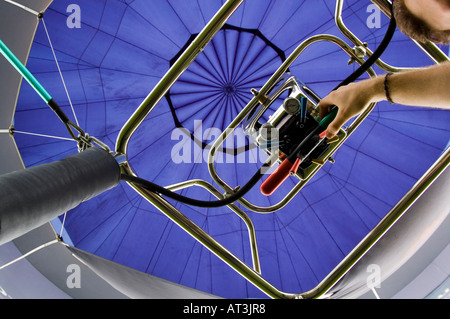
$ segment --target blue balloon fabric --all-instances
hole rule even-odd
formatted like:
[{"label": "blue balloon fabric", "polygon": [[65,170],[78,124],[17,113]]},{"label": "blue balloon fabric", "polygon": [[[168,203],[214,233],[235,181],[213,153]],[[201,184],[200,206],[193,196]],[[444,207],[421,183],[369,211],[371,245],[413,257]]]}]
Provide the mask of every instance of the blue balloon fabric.
[{"label": "blue balloon fabric", "polygon": [[[327,163],[288,205],[274,213],[260,214],[240,206],[255,224],[263,277],[281,290],[294,293],[312,289],[348,254],[406,193],[448,146],[450,112],[383,103],[379,103],[363,123],[335,154],[335,164]],[[80,28],[70,25],[75,11],[67,10],[73,1],[61,0],[52,3],[44,18],[70,98],[66,94],[42,22],[38,28],[27,65],[71,119],[87,132],[114,148],[120,129],[190,41],[199,32],[225,1],[215,0],[184,1],[180,0],[120,0],[78,1]],[[335,1],[261,0],[246,0],[154,109],[131,138],[127,159],[138,176],[163,186],[193,179],[202,179],[214,184],[207,167],[206,156],[209,146],[237,115],[252,97],[251,88],[259,89],[290,53],[308,37],[319,34],[333,34],[348,41],[337,28],[334,21]],[[265,298],[265,295],[192,238],[139,195],[124,182],[115,188],[68,212],[64,224],[74,246],[107,259],[168,280],[226,298]],[[59,120],[25,82],[21,89],[15,116],[16,141],[25,165],[32,166],[56,160],[77,152],[76,146]],[[348,63],[349,57],[334,44],[322,42],[309,46],[289,69],[322,98],[358,67]],[[168,200],[177,208],[248,265],[252,264],[248,233],[244,222],[227,207],[209,209],[190,206]],[[245,184],[261,164],[261,160],[240,132],[217,156],[215,166],[220,177],[233,187]],[[343,18],[350,30],[374,51],[383,37],[390,21],[381,13],[378,27],[369,24],[373,12],[370,1],[344,1]],[[382,59],[393,66],[418,67],[432,64],[431,60],[398,30]],[[267,197],[260,194],[258,185],[244,198],[260,207],[277,204],[298,181],[290,177],[274,195]],[[214,196],[200,187],[190,187],[179,192],[196,199],[215,200]],[[374,67],[379,75],[384,71]]]}]

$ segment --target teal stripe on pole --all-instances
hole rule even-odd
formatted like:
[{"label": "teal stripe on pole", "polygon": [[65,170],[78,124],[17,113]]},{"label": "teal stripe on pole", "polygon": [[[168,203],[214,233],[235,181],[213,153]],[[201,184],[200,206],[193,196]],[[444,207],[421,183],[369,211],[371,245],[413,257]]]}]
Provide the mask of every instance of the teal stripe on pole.
[{"label": "teal stripe on pole", "polygon": [[0,38],[0,51],[4,57],[8,60],[10,64],[14,66],[17,70],[26,80],[36,91],[47,104],[52,100],[52,97],[22,63],[14,54],[4,43]]}]

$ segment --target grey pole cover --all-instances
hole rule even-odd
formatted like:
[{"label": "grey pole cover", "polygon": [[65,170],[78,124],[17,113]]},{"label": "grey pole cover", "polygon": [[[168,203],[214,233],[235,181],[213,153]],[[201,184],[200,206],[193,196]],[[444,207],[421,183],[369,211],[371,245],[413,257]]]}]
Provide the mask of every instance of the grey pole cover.
[{"label": "grey pole cover", "polygon": [[120,169],[119,165],[113,156],[104,150],[93,147],[79,153],[58,161],[17,171],[0,176],[0,245],[10,241],[50,221],[60,215],[77,206],[82,202],[94,197],[117,185],[120,180]]}]

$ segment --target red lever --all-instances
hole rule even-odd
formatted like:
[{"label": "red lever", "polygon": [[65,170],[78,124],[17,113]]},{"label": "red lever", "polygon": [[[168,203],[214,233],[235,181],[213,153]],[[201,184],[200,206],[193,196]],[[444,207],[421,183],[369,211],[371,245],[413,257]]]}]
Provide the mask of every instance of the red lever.
[{"label": "red lever", "polygon": [[287,157],[277,168],[261,185],[260,189],[262,194],[268,196],[272,194],[287,178],[291,172],[295,174],[301,161],[298,157],[295,162],[291,163]]},{"label": "red lever", "polygon": [[325,137],[326,137],[327,130],[326,129],[321,133],[320,132],[319,136],[321,139]]},{"label": "red lever", "polygon": [[298,157],[292,166],[289,172],[291,174],[296,174],[301,163],[301,159],[299,158]]}]

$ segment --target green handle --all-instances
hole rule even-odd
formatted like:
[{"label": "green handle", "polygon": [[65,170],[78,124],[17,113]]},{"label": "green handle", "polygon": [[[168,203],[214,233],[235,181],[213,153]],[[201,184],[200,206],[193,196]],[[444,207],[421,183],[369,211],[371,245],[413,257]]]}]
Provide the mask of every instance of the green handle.
[{"label": "green handle", "polygon": [[319,127],[320,125],[321,129],[325,130],[328,126],[334,119],[335,118],[338,111],[338,107],[334,106],[328,114],[319,122]]},{"label": "green handle", "polygon": [[17,70],[27,81],[35,90],[47,104],[53,99],[48,92],[44,88],[37,80],[21,62],[4,43],[0,38],[0,51],[4,57],[8,60],[10,64],[16,68]]}]

